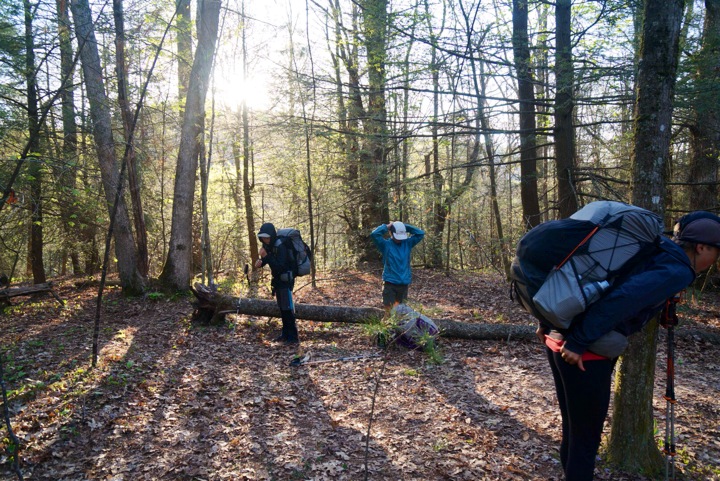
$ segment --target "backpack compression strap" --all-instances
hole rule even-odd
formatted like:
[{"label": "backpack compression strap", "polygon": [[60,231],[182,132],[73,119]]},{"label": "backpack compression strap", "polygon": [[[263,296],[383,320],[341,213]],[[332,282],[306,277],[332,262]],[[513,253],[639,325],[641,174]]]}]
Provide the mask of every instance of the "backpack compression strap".
[{"label": "backpack compression strap", "polygon": [[579,248],[583,245],[596,233],[599,228],[599,225],[596,225],[587,235],[559,264],[555,269],[560,269],[574,254],[577,250]]}]

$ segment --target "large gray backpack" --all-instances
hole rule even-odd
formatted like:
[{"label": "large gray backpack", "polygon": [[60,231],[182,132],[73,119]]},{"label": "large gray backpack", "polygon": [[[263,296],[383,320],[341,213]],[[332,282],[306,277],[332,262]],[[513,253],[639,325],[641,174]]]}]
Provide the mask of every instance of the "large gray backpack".
[{"label": "large gray backpack", "polygon": [[567,219],[546,222],[532,229],[520,240],[511,269],[511,277],[514,293],[527,310],[539,319],[544,320],[559,328],[567,329],[575,317],[586,310],[588,306],[602,297],[611,287],[614,280],[634,266],[636,262],[655,251],[654,246],[659,246],[664,224],[659,216],[644,209],[615,201],[597,201],[587,205]]},{"label": "large gray backpack", "polygon": [[303,276],[308,275],[311,271],[311,260],[312,256],[310,247],[304,242],[298,229],[290,228],[282,228],[277,231],[277,237],[276,244],[283,243],[286,247],[290,257],[289,261],[294,277]]}]

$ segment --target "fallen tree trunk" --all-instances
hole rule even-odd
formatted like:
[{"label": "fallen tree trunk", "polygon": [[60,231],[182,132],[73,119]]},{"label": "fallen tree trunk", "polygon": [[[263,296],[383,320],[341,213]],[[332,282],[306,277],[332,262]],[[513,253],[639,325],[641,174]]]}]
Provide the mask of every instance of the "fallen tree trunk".
[{"label": "fallen tree trunk", "polygon": [[[225,314],[237,314],[274,317],[280,317],[280,311],[275,301],[243,298],[236,298],[218,293],[215,289],[196,283],[192,290],[198,301],[194,305],[193,321],[214,323],[223,322]],[[483,340],[508,339],[535,339],[535,327],[504,324],[476,324],[464,323],[446,319],[433,319],[441,332],[441,336],[451,338]],[[295,303],[296,318],[324,322],[337,322],[365,324],[382,318],[385,312],[381,309],[364,307],[326,306]]]},{"label": "fallen tree trunk", "polygon": [[16,287],[1,289],[0,292],[0,301],[8,303],[10,298],[20,296],[24,296],[47,292],[51,293],[54,298],[63,306],[63,302],[52,289],[52,282],[48,282],[46,283],[42,283],[29,286]]},{"label": "fallen tree trunk", "polygon": [[[280,317],[280,311],[275,301],[244,298],[236,298],[218,293],[215,289],[196,283],[192,290],[198,300],[194,305],[193,321],[209,323],[223,323],[226,314],[238,314],[271,317]],[[446,319],[432,319],[441,330],[441,336],[449,338],[485,340],[535,339],[535,325],[491,324],[481,323],[467,323]],[[384,317],[384,310],[369,307],[325,306],[299,303],[295,305],[297,318],[322,322],[337,322],[365,324]],[[720,343],[720,334],[700,329],[686,328],[676,330],[676,337],[680,339],[688,339],[713,343]]]}]

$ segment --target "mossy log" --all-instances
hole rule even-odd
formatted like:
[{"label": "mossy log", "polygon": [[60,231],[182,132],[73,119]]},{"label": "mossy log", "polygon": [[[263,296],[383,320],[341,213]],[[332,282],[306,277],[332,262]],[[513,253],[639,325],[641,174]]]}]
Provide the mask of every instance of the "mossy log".
[{"label": "mossy log", "polygon": [[[232,297],[218,293],[216,289],[197,283],[192,290],[197,300],[194,305],[193,321],[212,323],[223,322],[225,314],[237,314],[272,317],[280,317],[280,311],[275,301]],[[504,324],[466,323],[445,319],[432,319],[439,328],[443,337],[452,338],[481,340],[512,339],[534,339],[535,327]],[[367,307],[329,306],[295,303],[296,318],[322,322],[338,322],[364,324],[382,318],[384,313],[382,309]]]}]

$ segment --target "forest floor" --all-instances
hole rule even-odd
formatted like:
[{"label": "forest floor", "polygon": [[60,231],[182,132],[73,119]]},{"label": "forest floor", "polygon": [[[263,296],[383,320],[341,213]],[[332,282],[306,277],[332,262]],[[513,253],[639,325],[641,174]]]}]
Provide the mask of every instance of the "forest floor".
[{"label": "forest floor", "polygon": [[[279,320],[230,315],[224,326],[200,326],[190,323],[192,298],[169,299],[158,294],[132,299],[123,298],[117,288],[107,288],[103,298],[98,365],[90,370],[97,287],[76,287],[74,279],[58,280],[56,293],[67,302],[63,308],[51,296],[14,302],[0,317],[0,338],[13,432],[21,441],[21,471],[26,480],[364,480],[562,480],[558,456],[560,422],[550,372],[541,345],[527,341],[479,341],[440,339],[438,348],[443,362],[435,364],[427,354],[392,347],[386,358],[289,366],[296,350],[270,342],[279,332]],[[720,480],[720,345],[685,336],[677,344],[676,395],[677,468],[683,479]],[[533,320],[508,298],[507,284],[499,274],[444,273],[416,268],[409,298],[429,316],[467,322],[531,324]],[[367,270],[325,274],[315,290],[301,280],[296,287],[296,301],[317,304],[380,307],[380,272]],[[300,321],[301,348],[315,360],[378,353],[374,340],[360,325]],[[682,306],[680,331],[685,325],[720,334],[720,295],[705,293],[696,307]],[[665,334],[661,332],[654,400],[658,439],[663,439],[665,423]],[[595,473],[598,480],[643,480],[648,478],[611,471],[600,462]],[[0,480],[16,479],[5,453],[0,453]],[[368,441],[366,437],[370,411],[374,413]],[[5,421],[0,436],[8,443]]]}]

